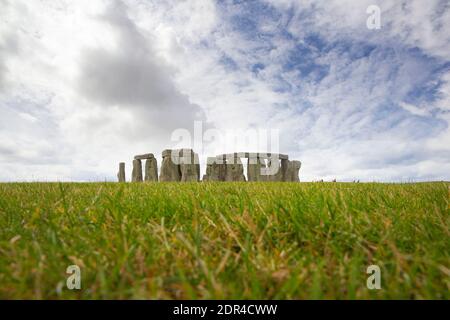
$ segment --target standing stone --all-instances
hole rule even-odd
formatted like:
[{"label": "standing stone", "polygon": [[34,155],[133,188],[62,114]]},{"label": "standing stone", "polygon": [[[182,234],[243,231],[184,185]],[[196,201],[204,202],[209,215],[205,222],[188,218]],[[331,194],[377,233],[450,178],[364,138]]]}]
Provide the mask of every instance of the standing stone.
[{"label": "standing stone", "polygon": [[125,164],[124,162],[120,162],[119,165],[119,171],[117,175],[118,179],[118,182],[126,182],[125,171]]},{"label": "standing stone", "polygon": [[196,154],[197,163],[195,164],[197,176],[198,177],[197,181],[201,180],[200,179],[200,165],[198,157],[198,154]]},{"label": "standing stone", "polygon": [[142,182],[143,179],[142,174],[142,164],[141,160],[136,159],[134,160],[133,161],[132,178],[132,182]]},{"label": "standing stone", "polygon": [[226,181],[246,181],[244,173],[244,170],[243,165],[239,157],[235,156],[233,157],[235,158],[227,159],[226,170]]},{"label": "standing stone", "polygon": [[284,179],[283,177],[283,181],[290,182],[292,181],[293,177],[293,162],[288,160],[287,165],[287,169]]},{"label": "standing stone", "polygon": [[199,181],[200,177],[200,172],[198,154],[194,153],[192,149],[183,149],[179,151],[180,157],[180,165],[181,177],[181,181],[185,182],[194,181]]},{"label": "standing stone", "polygon": [[181,173],[179,163],[179,157],[174,153],[175,164],[172,160],[172,150],[164,150],[162,154],[163,159],[162,161],[160,175],[159,180],[163,182],[170,181],[181,181]]},{"label": "standing stone", "polygon": [[289,167],[289,165],[290,161],[286,159],[281,159],[280,162],[281,162],[280,171],[280,181],[289,181],[290,179],[288,171]]},{"label": "standing stone", "polygon": [[301,162],[299,161],[294,160],[290,162],[290,181],[295,182],[299,182],[299,171],[301,167]]},{"label": "standing stone", "polygon": [[268,180],[269,176],[265,173],[268,171],[266,164],[266,159],[260,158],[261,169],[260,170],[260,178],[259,176],[260,181],[270,181]]},{"label": "standing stone", "polygon": [[208,157],[207,160],[206,168],[206,172],[203,176],[202,181],[214,181],[212,178],[212,167],[215,158],[211,157]]},{"label": "standing stone", "polygon": [[145,165],[145,178],[144,176],[145,181],[158,181],[158,177],[157,160],[153,157],[147,159]]},{"label": "standing stone", "polygon": [[268,174],[265,181],[271,181],[275,182],[282,181],[283,176],[282,175],[282,171],[280,165],[280,161],[277,159],[269,159],[266,171]]},{"label": "standing stone", "polygon": [[247,171],[248,181],[263,181],[264,179],[262,175],[261,174],[261,169],[265,167],[265,163],[261,161],[261,160],[258,156],[254,157],[255,156],[249,156],[248,161],[247,167]]},{"label": "standing stone", "polygon": [[206,181],[225,181],[226,175],[226,165],[220,161],[215,157],[208,157],[207,160],[206,174],[204,176],[203,180]]}]

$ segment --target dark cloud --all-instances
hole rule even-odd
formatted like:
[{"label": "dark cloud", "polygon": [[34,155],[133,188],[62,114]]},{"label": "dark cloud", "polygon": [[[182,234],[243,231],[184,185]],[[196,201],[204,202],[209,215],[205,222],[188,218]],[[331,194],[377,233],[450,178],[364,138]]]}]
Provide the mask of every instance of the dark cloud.
[{"label": "dark cloud", "polygon": [[109,7],[100,19],[112,26],[117,31],[117,50],[113,51],[101,48],[95,49],[87,49],[83,52],[80,69],[79,88],[81,94],[91,100],[106,108],[116,106],[132,111],[136,119],[136,127],[145,128],[153,134],[170,137],[170,132],[177,128],[191,128],[195,120],[203,119],[202,110],[196,105],[190,103],[188,97],[179,92],[173,82],[172,77],[174,71],[157,56],[150,44],[150,39],[145,37],[127,15],[125,5],[121,2]]}]

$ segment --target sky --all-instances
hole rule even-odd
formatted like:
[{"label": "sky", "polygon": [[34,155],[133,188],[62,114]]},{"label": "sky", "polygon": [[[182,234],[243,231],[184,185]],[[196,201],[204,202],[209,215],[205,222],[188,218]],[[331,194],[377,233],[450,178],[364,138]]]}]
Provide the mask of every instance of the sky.
[{"label": "sky", "polygon": [[[245,132],[274,133],[278,151],[302,162],[300,181],[317,180],[403,182],[450,179],[450,2],[443,0],[379,0],[329,0],[325,1],[295,0],[222,1],[200,0],[46,1],[0,0],[0,181],[94,181],[115,180],[119,162],[126,162],[127,179],[131,179],[131,162],[135,154],[154,153],[160,163],[162,150],[181,146],[174,138],[174,133],[185,130],[201,143],[194,146],[203,164],[207,156],[234,151],[266,151],[264,146],[246,138]],[[380,29],[367,28],[371,4],[380,7]],[[242,145],[225,144],[204,132],[235,135]]]}]

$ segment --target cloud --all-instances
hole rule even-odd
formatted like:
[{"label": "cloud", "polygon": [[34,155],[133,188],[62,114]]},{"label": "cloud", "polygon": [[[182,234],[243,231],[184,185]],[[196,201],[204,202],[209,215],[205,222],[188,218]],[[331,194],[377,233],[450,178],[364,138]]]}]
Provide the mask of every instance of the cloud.
[{"label": "cloud", "polygon": [[[0,130],[1,161],[3,165],[20,168],[3,173],[2,180],[29,179],[91,180],[97,177],[113,179],[116,163],[130,158],[141,150],[157,153],[170,146],[171,132],[178,127],[192,129],[194,120],[203,120],[202,108],[190,102],[188,97],[180,92],[173,81],[175,70],[152,48],[151,35],[142,31],[127,15],[127,5],[122,3],[111,4],[98,2],[92,7],[86,2],[75,4],[68,2],[55,9],[48,3],[33,4],[14,3],[10,11],[11,18],[22,31],[17,39],[22,48],[10,56],[8,68],[14,71],[8,79],[12,84],[10,91],[0,96],[0,108],[4,116]],[[71,42],[67,44],[61,43],[66,35],[71,35]],[[56,173],[46,176],[52,167],[59,168]],[[49,168],[43,171],[38,167],[44,163]],[[33,12],[42,12],[41,17]],[[14,28],[11,22],[10,29]]]},{"label": "cloud", "polygon": [[78,79],[78,87],[81,95],[106,108],[117,106],[128,110],[132,110],[135,115],[134,127],[146,133],[145,138],[150,134],[154,135],[153,139],[166,137],[165,143],[169,142],[170,133],[177,128],[191,128],[195,120],[202,120],[202,108],[189,102],[189,98],[178,91],[172,79],[174,72],[156,53],[151,46],[151,37],[147,38],[142,34],[134,23],[127,15],[127,7],[119,2],[108,7],[100,19],[109,25],[117,35],[117,49],[112,51],[102,48],[87,48],[82,51],[80,61],[80,75]]}]

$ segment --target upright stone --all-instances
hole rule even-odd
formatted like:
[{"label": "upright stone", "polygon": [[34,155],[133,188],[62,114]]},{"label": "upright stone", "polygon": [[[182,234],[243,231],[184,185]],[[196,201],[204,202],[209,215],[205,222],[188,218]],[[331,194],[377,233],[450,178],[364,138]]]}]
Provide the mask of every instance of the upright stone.
[{"label": "upright stone", "polygon": [[288,169],[289,169],[289,165],[290,161],[286,159],[282,159],[280,160],[281,164],[280,169],[281,180],[279,181],[289,181],[290,179]]},{"label": "upright stone", "polygon": [[243,168],[243,165],[239,157],[235,156],[233,157],[235,158],[227,159],[226,168],[226,181],[246,181]]},{"label": "upright stone", "polygon": [[117,175],[118,179],[118,182],[126,182],[125,171],[125,164],[124,162],[120,162],[119,165],[119,170]]},{"label": "upright stone", "polygon": [[293,177],[293,162],[288,160],[287,165],[287,169],[284,179],[283,177],[283,181],[290,182],[292,181]]},{"label": "upright stone", "polygon": [[162,154],[163,159],[162,161],[159,180],[163,182],[172,181],[180,181],[181,179],[181,173],[179,163],[179,159],[178,155],[174,153],[173,158],[176,160],[174,164],[174,162],[172,158],[172,150],[164,150]]},{"label": "upright stone", "polygon": [[147,181],[158,181],[158,174],[157,161],[154,157],[152,158],[148,158],[145,163],[145,175],[144,180]]},{"label": "upright stone", "polygon": [[257,156],[253,156],[251,155],[248,157],[247,172],[248,181],[262,181],[264,180],[262,175],[261,174],[261,169],[265,167],[265,163],[261,162],[261,159]]},{"label": "upright stone", "polygon": [[301,162],[296,160],[294,160],[290,162],[290,177],[292,182],[299,182],[299,171],[301,167]]},{"label": "upright stone", "polygon": [[181,149],[179,153],[180,155],[180,165],[181,177],[181,181],[186,182],[195,181],[199,181],[200,177],[199,163],[198,154],[194,153],[192,149]]},{"label": "upright stone", "polygon": [[132,180],[132,182],[142,182],[143,178],[142,175],[142,164],[141,160],[136,159],[134,160],[133,161]]},{"label": "upright stone", "polygon": [[215,157],[208,157],[207,160],[206,174],[204,176],[203,180],[206,181],[225,181],[226,175],[226,165],[222,162],[224,161],[220,161]]},{"label": "upright stone", "polygon": [[280,161],[277,159],[271,159],[268,161],[268,165],[266,169],[267,174],[266,177],[265,181],[269,181],[276,182],[283,181],[282,178],[283,178],[282,171],[280,165]]}]

